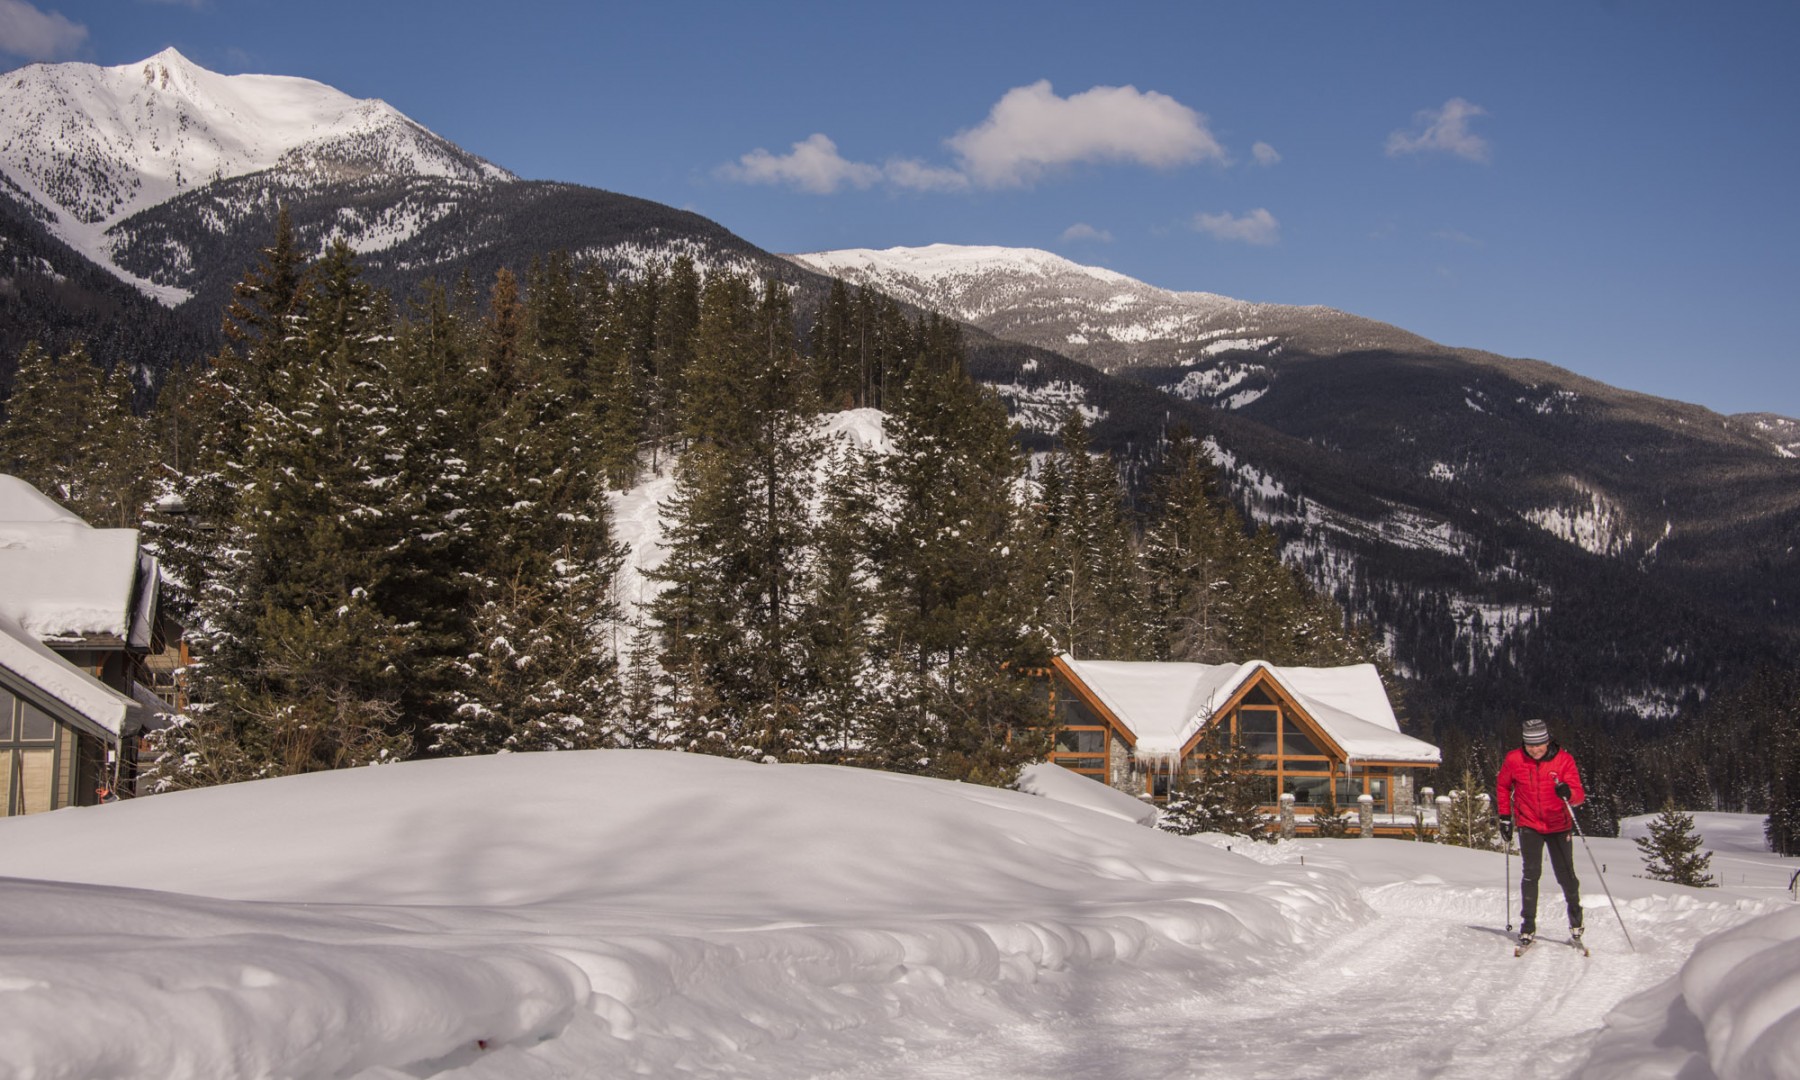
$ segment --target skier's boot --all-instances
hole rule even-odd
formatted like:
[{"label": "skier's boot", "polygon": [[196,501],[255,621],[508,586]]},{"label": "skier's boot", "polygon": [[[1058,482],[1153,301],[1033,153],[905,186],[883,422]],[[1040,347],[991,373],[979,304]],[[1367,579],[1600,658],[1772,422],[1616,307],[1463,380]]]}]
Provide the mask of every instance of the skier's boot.
[{"label": "skier's boot", "polygon": [[1517,944],[1520,949],[1529,947],[1535,940],[1535,931],[1531,929],[1525,929],[1520,932]]},{"label": "skier's boot", "polygon": [[1578,925],[1571,928],[1570,932],[1572,941],[1577,945],[1581,945],[1584,931],[1582,926]]}]

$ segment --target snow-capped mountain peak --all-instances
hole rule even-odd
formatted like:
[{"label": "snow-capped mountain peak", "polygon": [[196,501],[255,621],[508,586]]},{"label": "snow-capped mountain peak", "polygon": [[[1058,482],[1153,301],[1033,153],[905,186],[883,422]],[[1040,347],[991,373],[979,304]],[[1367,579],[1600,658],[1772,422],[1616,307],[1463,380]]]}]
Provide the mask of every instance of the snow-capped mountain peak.
[{"label": "snow-capped mountain peak", "polygon": [[139,62],[107,68],[85,63],[33,64],[11,74],[0,101],[0,180],[54,233],[83,253],[165,300],[178,299],[116,268],[110,230],[136,213],[213,182],[281,167],[315,174],[353,172],[495,181],[512,180],[512,174],[461,150],[377,99],[358,99],[312,79],[264,75],[223,75],[207,70],[171,48]]}]

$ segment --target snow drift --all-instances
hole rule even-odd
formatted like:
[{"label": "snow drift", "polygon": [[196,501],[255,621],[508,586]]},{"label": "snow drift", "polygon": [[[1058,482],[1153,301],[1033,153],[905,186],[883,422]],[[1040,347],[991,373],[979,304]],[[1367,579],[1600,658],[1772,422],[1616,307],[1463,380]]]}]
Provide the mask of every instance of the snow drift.
[{"label": "snow drift", "polygon": [[476,1064],[500,1076],[549,1039],[588,1075],[701,1069],[772,1044],[828,1033],[839,1050],[866,1038],[872,1055],[900,1021],[960,1027],[1044,1009],[1101,969],[1174,970],[1215,979],[1250,972],[1369,914],[1346,877],[1296,867],[1266,866],[1114,817],[1027,794],[835,767],[771,766],[660,752],[604,751],[429,761],[244,784],[0,822],[0,1074],[37,1077],[145,1075],[330,1077],[388,1068],[420,1075]]}]

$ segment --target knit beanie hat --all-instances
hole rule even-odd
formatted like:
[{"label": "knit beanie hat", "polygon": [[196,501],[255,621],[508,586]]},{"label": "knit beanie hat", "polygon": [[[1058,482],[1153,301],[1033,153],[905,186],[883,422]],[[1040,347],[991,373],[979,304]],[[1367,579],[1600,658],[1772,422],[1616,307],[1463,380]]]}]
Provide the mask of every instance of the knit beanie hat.
[{"label": "knit beanie hat", "polygon": [[1525,722],[1523,726],[1523,742],[1528,745],[1543,744],[1549,742],[1549,735],[1546,723],[1540,719],[1532,719]]}]

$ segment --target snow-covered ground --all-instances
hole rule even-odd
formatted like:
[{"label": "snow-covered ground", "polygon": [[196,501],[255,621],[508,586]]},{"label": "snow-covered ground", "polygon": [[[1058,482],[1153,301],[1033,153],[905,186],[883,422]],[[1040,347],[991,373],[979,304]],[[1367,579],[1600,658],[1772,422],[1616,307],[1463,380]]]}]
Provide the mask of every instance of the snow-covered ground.
[{"label": "snow-covered ground", "polygon": [[[1515,961],[1506,938],[1506,864],[1501,855],[1389,840],[1299,841],[1272,846],[1176,837],[1143,827],[1144,807],[1091,781],[1040,768],[1018,793],[835,767],[760,765],[654,751],[602,751],[429,761],[259,782],[0,821],[0,1077],[762,1077],[773,1078],[1556,1077],[1796,1077],[1800,1060],[1800,910],[1785,889],[1795,866],[1757,851],[1754,819],[1702,814],[1726,887],[1698,892],[1644,880],[1629,840],[1592,841],[1637,947],[1631,951],[1582,852],[1591,959],[1549,942]],[[1543,929],[1561,928],[1555,886],[1547,883]]]}]

